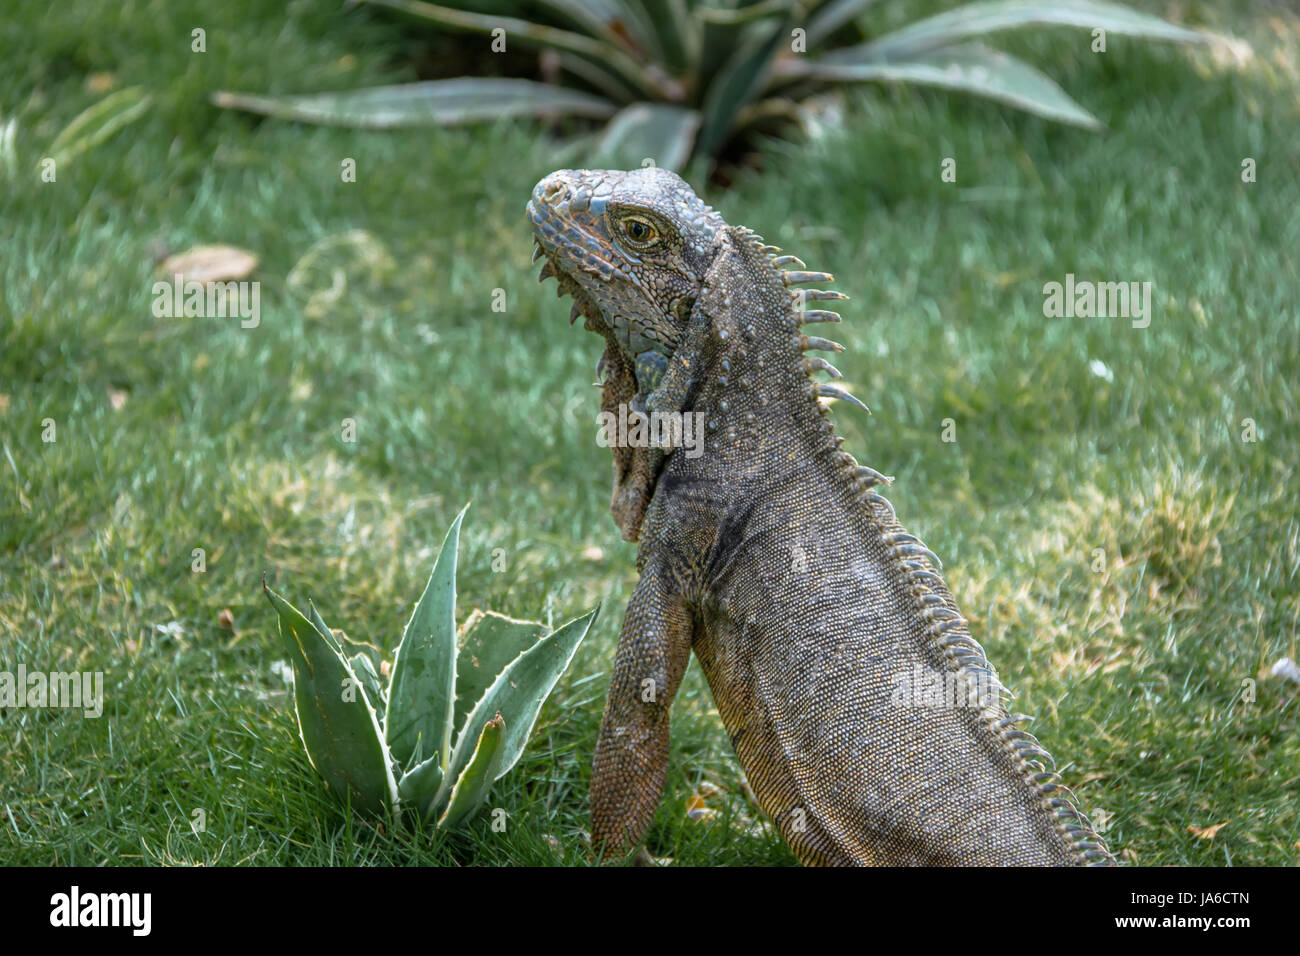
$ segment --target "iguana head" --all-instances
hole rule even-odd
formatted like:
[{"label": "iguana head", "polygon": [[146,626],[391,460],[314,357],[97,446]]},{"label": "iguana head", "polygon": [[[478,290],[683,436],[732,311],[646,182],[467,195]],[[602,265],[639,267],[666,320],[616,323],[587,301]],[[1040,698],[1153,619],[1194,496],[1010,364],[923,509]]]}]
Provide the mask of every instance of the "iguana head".
[{"label": "iguana head", "polygon": [[[559,170],[539,181],[527,206],[540,256],[547,257],[541,276],[556,275],[562,292],[574,295],[574,315],[585,314],[589,327],[608,335],[642,376],[653,374],[678,345],[714,252],[717,235],[727,225],[673,172],[653,167],[626,171],[598,170]],[[644,392],[651,384],[639,382]]]},{"label": "iguana head", "polygon": [[[602,411],[615,411],[656,388],[667,367],[667,360],[680,343],[726,224],[675,173],[653,167],[627,171],[599,170],[559,170],[537,183],[527,207],[536,243],[534,259],[546,257],[539,278],[556,277],[560,293],[574,296],[571,321],[582,314],[587,328],[603,335],[607,343],[596,374],[602,378]],[[656,480],[657,460],[643,449],[613,446],[615,480],[611,509],[625,539],[635,541]]]}]

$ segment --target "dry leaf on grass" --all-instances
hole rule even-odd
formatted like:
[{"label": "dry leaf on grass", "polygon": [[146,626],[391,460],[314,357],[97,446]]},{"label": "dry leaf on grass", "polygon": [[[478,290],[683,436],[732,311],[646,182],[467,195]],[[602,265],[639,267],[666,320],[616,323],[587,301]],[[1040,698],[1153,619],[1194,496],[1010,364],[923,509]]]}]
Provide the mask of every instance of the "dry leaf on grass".
[{"label": "dry leaf on grass", "polygon": [[185,280],[201,282],[229,281],[243,279],[254,271],[258,264],[258,258],[253,253],[228,245],[196,246],[167,258],[158,267],[159,274],[170,277],[179,274]]},{"label": "dry leaf on grass", "polygon": [[688,819],[699,821],[710,821],[717,817],[718,811],[705,805],[707,800],[718,795],[720,791],[717,787],[706,781],[702,781],[688,800],[685,814]]},{"label": "dry leaf on grass", "polygon": [[116,84],[116,77],[110,72],[100,72],[91,73],[86,79],[85,84],[87,90],[95,94],[105,94],[112,90]]}]

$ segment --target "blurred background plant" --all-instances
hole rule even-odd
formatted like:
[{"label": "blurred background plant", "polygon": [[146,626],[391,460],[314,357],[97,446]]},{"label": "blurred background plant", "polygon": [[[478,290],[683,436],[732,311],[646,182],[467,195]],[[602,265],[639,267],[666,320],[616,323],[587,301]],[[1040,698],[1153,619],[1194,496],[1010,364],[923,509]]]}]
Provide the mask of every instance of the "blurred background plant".
[{"label": "blurred background plant", "polygon": [[601,130],[574,143],[589,163],[628,168],[649,159],[666,168],[681,169],[694,158],[710,161],[745,150],[759,134],[780,135],[807,125],[837,103],[827,99],[841,84],[871,81],[917,83],[979,95],[1060,122],[1096,130],[1104,125],[1049,77],[1027,62],[979,43],[975,38],[1021,27],[1062,25],[1090,30],[1093,52],[1104,52],[1107,33],[1184,42],[1204,41],[1206,35],[1103,0],[979,0],[873,35],[867,11],[880,0],[667,0],[539,0],[523,5],[533,20],[509,16],[520,4],[483,0],[464,10],[415,0],[356,0],[391,9],[440,29],[489,35],[493,53],[508,53],[513,43],[539,52],[542,81],[519,77],[461,77],[333,93],[279,96],[218,91],[214,103],[291,120],[371,128],[464,122],[516,116],[573,116],[607,120]]}]

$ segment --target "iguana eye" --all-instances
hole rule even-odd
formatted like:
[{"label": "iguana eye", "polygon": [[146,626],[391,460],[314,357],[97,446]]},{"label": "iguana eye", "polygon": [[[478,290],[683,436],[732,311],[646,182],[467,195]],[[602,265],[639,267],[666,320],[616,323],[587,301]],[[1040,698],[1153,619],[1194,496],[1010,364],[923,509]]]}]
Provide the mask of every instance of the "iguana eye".
[{"label": "iguana eye", "polygon": [[659,234],[656,229],[648,220],[638,217],[626,217],[621,224],[625,235],[633,242],[639,245],[645,245],[655,240]]}]

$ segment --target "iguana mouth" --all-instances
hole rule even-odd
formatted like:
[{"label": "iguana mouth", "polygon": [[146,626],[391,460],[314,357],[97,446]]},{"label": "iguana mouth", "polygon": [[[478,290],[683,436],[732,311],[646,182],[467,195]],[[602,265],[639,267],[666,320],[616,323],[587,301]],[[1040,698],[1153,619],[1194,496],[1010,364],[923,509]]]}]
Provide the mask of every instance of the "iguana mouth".
[{"label": "iguana mouth", "polygon": [[638,351],[656,351],[671,355],[672,343],[661,343],[643,339],[628,320],[617,314],[607,316],[583,288],[581,283],[563,267],[556,255],[550,253],[539,243],[535,243],[533,261],[544,258],[543,264],[538,278],[539,282],[551,277],[557,279],[557,297],[570,296],[573,300],[569,318],[571,325],[580,315],[585,318],[584,328],[605,336],[620,347],[630,362]]},{"label": "iguana mouth", "polygon": [[[569,296],[573,301],[569,317],[571,326],[581,315],[584,319],[584,328],[603,336],[612,344],[621,348],[623,344],[617,337],[615,323],[608,320],[597,305],[583,289],[580,283],[558,263],[556,257],[550,254],[535,240],[533,256],[533,263],[540,259],[545,259],[538,276],[539,283],[553,277],[557,280],[556,294],[558,298]],[[604,358],[597,370],[599,379],[604,366]],[[596,384],[606,384],[602,381]]]}]

